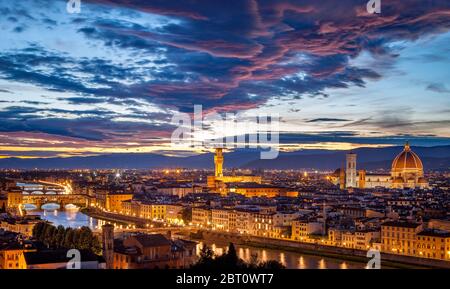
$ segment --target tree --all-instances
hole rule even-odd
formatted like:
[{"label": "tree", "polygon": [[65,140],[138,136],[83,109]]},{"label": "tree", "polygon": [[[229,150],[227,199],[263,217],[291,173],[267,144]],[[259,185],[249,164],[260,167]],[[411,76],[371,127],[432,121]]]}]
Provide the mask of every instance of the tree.
[{"label": "tree", "polygon": [[206,268],[211,265],[214,259],[215,255],[213,251],[210,247],[205,244],[203,244],[203,246],[201,249],[198,262],[192,267],[197,268]]},{"label": "tree", "polygon": [[75,233],[73,229],[69,227],[70,228],[66,228],[64,240],[64,246],[62,247],[69,248],[74,248],[73,240],[74,236]]},{"label": "tree", "polygon": [[48,247],[51,246],[51,245],[54,235],[56,228],[53,226],[49,224],[47,224],[46,229],[44,234],[43,239],[44,244],[48,246]]},{"label": "tree", "polygon": [[45,223],[44,222],[40,222],[36,224],[35,225],[33,228],[32,234],[35,239],[39,240],[41,237],[41,235],[45,227]]},{"label": "tree", "polygon": [[90,248],[94,253],[99,255],[101,253],[102,249],[101,243],[100,242],[98,238],[93,235],[92,236],[91,241]]},{"label": "tree", "polygon": [[191,222],[192,220],[192,209],[188,207],[184,207],[186,208],[183,208],[182,213],[182,219],[185,224],[187,224]]},{"label": "tree", "polygon": [[79,232],[79,236],[77,246],[80,249],[90,249],[91,243],[93,236],[92,232],[89,227],[84,226],[80,228],[82,229],[76,230]]},{"label": "tree", "polygon": [[60,224],[57,228],[57,231],[56,236],[54,241],[54,245],[57,247],[62,247],[64,246],[65,228],[61,225]]},{"label": "tree", "polygon": [[248,267],[252,269],[256,269],[257,268],[259,263],[258,259],[258,255],[256,252],[255,254],[251,254],[250,259],[248,263]]},{"label": "tree", "polygon": [[263,262],[258,265],[258,269],[276,270],[285,269],[286,267],[282,264],[279,262],[275,260],[268,260],[270,261]]},{"label": "tree", "polygon": [[254,269],[275,270],[284,269],[285,267],[279,262],[274,260],[258,263],[257,255],[252,256],[252,259],[248,263],[239,258],[236,252],[234,244],[230,242],[228,249],[228,251],[220,256],[215,256],[214,253],[208,246],[204,245],[201,250],[200,255],[199,261],[190,268],[195,269],[222,270],[249,269]]},{"label": "tree", "polygon": [[238,267],[240,259],[239,258],[237,255],[235,247],[233,243],[230,243],[228,249],[227,253],[221,256],[223,260],[225,263],[224,265],[231,268],[236,267]]}]

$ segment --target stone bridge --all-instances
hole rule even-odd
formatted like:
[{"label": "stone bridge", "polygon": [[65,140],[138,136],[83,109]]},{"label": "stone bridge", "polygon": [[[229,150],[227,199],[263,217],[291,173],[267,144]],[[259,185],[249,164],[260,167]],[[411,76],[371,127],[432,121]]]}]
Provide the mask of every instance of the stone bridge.
[{"label": "stone bridge", "polygon": [[54,203],[59,204],[62,208],[69,204],[72,204],[80,207],[84,207],[88,205],[88,199],[86,195],[76,194],[69,194],[47,195],[33,195],[22,195],[22,204],[32,204],[40,208],[43,204]]}]

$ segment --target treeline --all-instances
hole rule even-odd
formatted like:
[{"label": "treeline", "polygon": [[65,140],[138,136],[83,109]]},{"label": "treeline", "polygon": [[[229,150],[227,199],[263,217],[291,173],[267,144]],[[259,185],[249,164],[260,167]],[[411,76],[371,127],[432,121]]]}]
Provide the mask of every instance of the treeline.
[{"label": "treeline", "polygon": [[285,269],[285,266],[276,260],[272,260],[263,262],[258,261],[258,257],[254,254],[248,263],[237,256],[236,250],[232,242],[231,244],[230,242],[227,252],[219,256],[215,255],[211,248],[204,244],[200,253],[200,257],[197,263],[190,267],[193,269],[210,270],[223,270],[246,269],[265,269],[272,270]]},{"label": "treeline", "polygon": [[37,240],[43,242],[47,247],[54,248],[63,248],[85,250],[89,250],[96,254],[101,254],[101,245],[97,237],[92,232],[89,227],[84,226],[78,229],[66,228],[60,225],[56,227],[46,222],[40,222],[35,225],[33,229],[33,237]]}]

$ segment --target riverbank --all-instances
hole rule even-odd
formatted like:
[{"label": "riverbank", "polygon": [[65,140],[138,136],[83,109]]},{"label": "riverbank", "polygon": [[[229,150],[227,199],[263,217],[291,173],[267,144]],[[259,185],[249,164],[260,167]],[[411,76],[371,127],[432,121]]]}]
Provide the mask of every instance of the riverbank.
[{"label": "riverbank", "polygon": [[[369,259],[366,255],[367,251],[316,244],[305,243],[288,240],[275,239],[231,233],[212,231],[200,230],[195,234],[191,234],[190,238],[194,240],[200,241],[225,242],[227,245],[230,241],[236,244],[289,252],[293,252],[339,260],[362,263],[367,263]],[[381,262],[382,268],[416,269],[435,268],[443,268],[450,269],[450,262],[439,260],[421,258],[381,253]],[[82,209],[81,212],[92,217],[107,221],[134,225],[138,228],[145,228],[147,224],[153,222],[139,218],[103,212],[99,212],[91,209]],[[156,226],[161,225],[156,222]]]},{"label": "riverbank", "polygon": [[127,225],[131,225],[144,228],[146,224],[145,220],[138,218],[130,216],[126,216],[118,214],[109,213],[92,209],[86,208],[81,208],[80,212],[88,216],[105,221],[118,223],[120,224]]},{"label": "riverbank", "polygon": [[[318,256],[340,260],[345,260],[351,262],[367,263],[369,259],[366,256],[366,251],[328,246],[317,244],[304,243],[287,240],[272,239],[252,236],[245,236],[229,233],[202,231],[197,232],[199,233],[192,236],[195,240],[233,243],[243,245],[261,248],[300,253],[314,256]],[[381,256],[381,262],[382,268],[416,269],[435,268],[450,268],[450,262],[395,255],[382,253]]]}]

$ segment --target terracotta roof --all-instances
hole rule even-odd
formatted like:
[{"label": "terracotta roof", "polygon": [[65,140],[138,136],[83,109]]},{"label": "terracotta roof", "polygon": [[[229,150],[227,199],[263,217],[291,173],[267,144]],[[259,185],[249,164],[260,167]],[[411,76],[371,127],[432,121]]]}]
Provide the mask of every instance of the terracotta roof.
[{"label": "terracotta roof", "polygon": [[421,225],[417,223],[407,222],[393,221],[389,221],[382,224],[380,225],[384,226],[399,227],[412,228],[416,228]]},{"label": "terracotta roof", "polygon": [[[46,264],[61,263],[68,262],[71,258],[67,257],[67,250],[65,249],[63,250],[40,251],[36,252],[24,252],[24,255],[27,265],[42,264]],[[85,250],[80,250],[81,258],[82,262],[94,261],[105,262],[103,258],[89,251]]]},{"label": "terracotta roof", "polygon": [[393,170],[414,169],[418,169],[422,170],[423,169],[423,165],[420,159],[417,154],[414,153],[410,148],[408,142],[405,146],[404,150],[395,158],[392,164],[392,168]]},{"label": "terracotta roof", "polygon": [[164,246],[169,245],[171,244],[169,240],[164,236],[161,234],[141,234],[133,236],[143,247],[149,247]]},{"label": "terracotta roof", "polygon": [[445,231],[433,230],[426,230],[416,234],[419,236],[424,236],[437,237],[446,238],[450,238],[450,232]]}]

